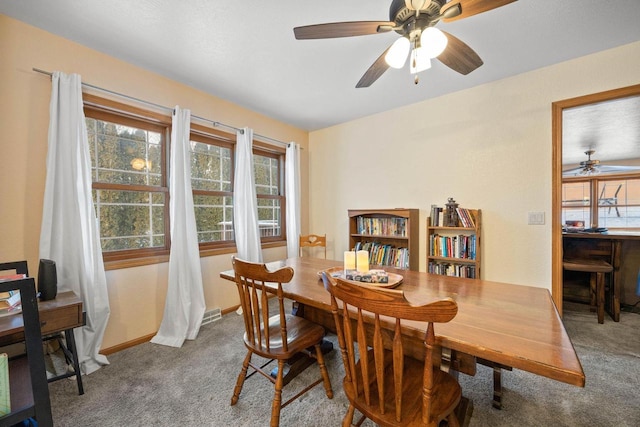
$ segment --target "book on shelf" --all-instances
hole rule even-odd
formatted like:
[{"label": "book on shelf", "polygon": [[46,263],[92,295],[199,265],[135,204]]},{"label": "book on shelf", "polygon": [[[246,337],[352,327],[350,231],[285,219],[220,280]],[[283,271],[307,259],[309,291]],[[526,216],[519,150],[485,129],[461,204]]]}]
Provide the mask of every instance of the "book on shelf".
[{"label": "book on shelf", "polygon": [[462,226],[462,227],[471,228],[475,228],[475,224],[473,219],[473,215],[471,213],[469,209],[463,208],[457,208],[456,211],[457,211],[459,220]]},{"label": "book on shelf", "polygon": [[477,240],[475,235],[468,235],[446,236],[437,234],[429,235],[430,242],[429,246],[430,250],[429,256],[435,256],[449,258],[457,258],[475,260],[476,258],[476,242]]},{"label": "book on shelf", "polygon": [[444,212],[443,208],[436,205],[431,205],[431,212],[430,219],[431,223],[430,225],[435,227],[442,226],[444,222]]},{"label": "book on shelf", "polygon": [[384,265],[404,269],[409,269],[409,252],[408,248],[398,248],[388,244],[384,244],[377,242],[363,242],[361,241],[356,243],[354,250],[357,251],[364,250],[369,252],[369,261],[370,265]]},{"label": "book on shelf", "polygon": [[472,265],[463,265],[447,263],[437,262],[430,262],[428,266],[428,272],[432,274],[444,275],[449,276],[476,279],[476,267]]},{"label": "book on shelf", "polygon": [[407,218],[389,218],[367,217],[359,216],[357,219],[357,230],[358,234],[371,235],[399,236],[403,237],[407,236]]}]

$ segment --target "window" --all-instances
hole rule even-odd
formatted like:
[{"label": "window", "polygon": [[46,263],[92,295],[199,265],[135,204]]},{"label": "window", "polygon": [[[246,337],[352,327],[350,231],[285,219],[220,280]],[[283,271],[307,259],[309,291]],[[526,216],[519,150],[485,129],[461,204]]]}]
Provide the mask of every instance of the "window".
[{"label": "window", "polygon": [[283,185],[284,155],[254,150],[254,171],[256,186],[259,226],[262,241],[281,240],[284,238],[282,231],[284,222],[283,207],[285,205],[283,193]]},{"label": "window", "polygon": [[112,112],[86,105],[85,113],[91,162],[93,200],[99,224],[101,243],[105,261],[167,253],[169,247],[168,198],[165,162],[166,141],[169,130],[168,124],[149,121]]},{"label": "window", "polygon": [[[85,94],[85,113],[91,162],[93,200],[99,224],[101,244],[105,261],[117,261],[167,255],[170,247],[169,199],[167,163],[171,118]],[[235,248],[233,224],[233,173],[235,136],[192,124],[191,143],[191,180],[198,238],[201,250]],[[254,164],[260,233],[263,243],[284,241],[284,151],[272,150],[258,144],[254,148]]]},{"label": "window", "polygon": [[212,248],[234,245],[233,218],[233,194],[232,189],[233,167],[233,146],[230,142],[209,136],[191,133],[191,180],[198,238],[201,248]]},{"label": "window", "polygon": [[[624,228],[629,229],[640,228],[640,177],[626,177],[622,178],[613,176],[607,177],[602,175],[597,178],[582,180],[564,181],[562,188],[563,194],[562,223],[567,225],[567,221],[582,221],[586,227]],[[597,202],[594,206],[592,194],[597,194]]]}]

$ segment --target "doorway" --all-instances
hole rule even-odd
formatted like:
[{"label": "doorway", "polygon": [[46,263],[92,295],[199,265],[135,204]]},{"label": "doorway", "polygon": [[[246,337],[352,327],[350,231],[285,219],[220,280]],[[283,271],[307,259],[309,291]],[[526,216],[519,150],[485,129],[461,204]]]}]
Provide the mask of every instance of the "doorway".
[{"label": "doorway", "polygon": [[640,84],[627,87],[569,99],[552,103],[552,297],[561,316],[563,312],[563,280],[562,257],[562,182],[563,160],[563,124],[564,110],[576,107],[599,103],[629,97],[640,96]]}]

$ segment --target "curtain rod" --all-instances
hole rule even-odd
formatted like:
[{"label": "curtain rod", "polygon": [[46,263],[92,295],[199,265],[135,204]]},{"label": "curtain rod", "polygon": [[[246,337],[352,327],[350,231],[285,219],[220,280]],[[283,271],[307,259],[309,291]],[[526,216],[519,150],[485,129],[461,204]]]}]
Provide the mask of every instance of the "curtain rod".
[{"label": "curtain rod", "polygon": [[[168,111],[173,111],[173,108],[168,107],[148,101],[137,98],[110,90],[93,85],[88,83],[82,82],[81,85],[104,92],[131,100],[137,102],[145,104]],[[212,123],[213,127],[223,127],[234,130],[243,134],[245,130],[213,120],[194,115],[192,115],[192,118]],[[255,133],[254,136],[265,141],[281,145],[285,147],[289,145],[282,141]],[[47,75],[51,77],[53,73],[33,67],[32,70],[39,73]]]}]

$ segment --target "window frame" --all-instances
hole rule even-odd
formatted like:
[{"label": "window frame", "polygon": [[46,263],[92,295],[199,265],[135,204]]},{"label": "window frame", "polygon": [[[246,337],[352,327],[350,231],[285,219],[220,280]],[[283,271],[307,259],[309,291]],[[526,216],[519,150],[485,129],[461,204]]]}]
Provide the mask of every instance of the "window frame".
[{"label": "window frame", "polygon": [[257,199],[272,200],[280,200],[280,227],[281,233],[277,236],[261,236],[261,244],[270,243],[283,242],[286,244],[287,237],[286,230],[286,213],[285,178],[285,167],[286,151],[283,149],[280,150],[275,147],[266,145],[254,140],[252,154],[276,159],[278,162],[278,181],[279,195],[258,194],[256,191]]},{"label": "window frame", "polygon": [[[566,217],[565,210],[580,207],[589,209],[590,224],[584,224],[585,228],[594,227],[601,227],[599,211],[600,208],[624,208],[630,206],[640,206],[640,204],[616,203],[615,205],[601,205],[600,200],[600,184],[606,184],[607,182],[614,181],[640,180],[640,173],[624,173],[622,174],[606,174],[584,177],[568,177],[562,179],[562,188],[564,191],[564,185],[571,183],[586,183],[589,187],[589,195],[588,204],[586,200],[583,206],[567,206],[563,200],[561,206],[561,217]],[[636,227],[630,226],[617,227],[608,225],[607,229],[628,230],[639,230],[640,226]]]},{"label": "window frame", "polygon": [[[231,149],[231,191],[220,191],[198,190],[192,188],[192,193],[194,197],[198,195],[232,197],[234,196],[235,152],[236,136],[231,134],[214,130],[206,127],[191,123],[190,140],[194,140],[202,143],[216,145]],[[234,234],[234,239],[230,240],[207,242],[199,242],[199,248],[202,256],[204,254],[230,253],[236,250],[235,233]]]},{"label": "window frame", "polygon": [[156,258],[161,262],[168,258],[169,250],[171,246],[170,231],[169,199],[167,155],[169,149],[171,129],[171,117],[147,111],[111,100],[88,94],[83,94],[84,113],[86,118],[90,118],[109,121],[127,126],[138,127],[157,132],[161,135],[161,162],[160,166],[161,174],[161,182],[160,186],[134,184],[133,185],[96,182],[92,175],[92,190],[104,190],[127,191],[151,193],[160,193],[164,195],[163,214],[163,223],[164,243],[162,247],[130,249],[111,251],[103,251],[103,260],[106,264],[112,262],[120,263],[124,261],[138,265],[134,260],[144,258],[151,259]]},{"label": "window frame", "polygon": [[[127,126],[135,126],[142,124],[162,130],[161,169],[161,186],[114,184],[94,182],[92,177],[92,190],[117,190],[147,192],[164,194],[164,204],[163,209],[165,242],[163,247],[134,249],[103,252],[104,269],[110,270],[166,262],[168,261],[171,244],[170,232],[171,228],[171,221],[169,209],[170,198],[169,187],[169,153],[171,142],[172,119],[170,115],[126,104],[93,94],[83,93],[83,105],[85,117],[109,120]],[[281,232],[279,236],[261,236],[262,249],[286,245],[285,155],[286,149],[253,139],[253,154],[278,159],[279,175],[279,195],[257,195],[259,199],[280,199],[280,226]],[[232,165],[232,180],[230,192],[220,192],[232,197],[235,189],[234,172],[236,149],[236,135],[214,128],[197,124],[192,121],[190,125],[191,135],[204,139],[208,138],[218,144],[227,144],[231,147]],[[237,252],[235,239],[231,241],[199,243],[200,257]],[[194,190],[193,195],[212,192],[200,190]]]}]

